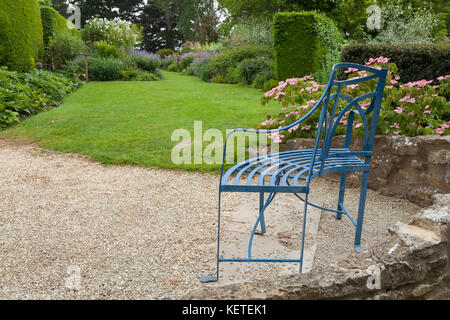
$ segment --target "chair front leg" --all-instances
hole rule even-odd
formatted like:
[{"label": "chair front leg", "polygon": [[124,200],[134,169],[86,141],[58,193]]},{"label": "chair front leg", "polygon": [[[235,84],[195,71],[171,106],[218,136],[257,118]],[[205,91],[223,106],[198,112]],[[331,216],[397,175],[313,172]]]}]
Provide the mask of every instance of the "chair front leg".
[{"label": "chair front leg", "polygon": [[[342,172],[341,175],[340,185],[338,202],[337,209],[339,211],[343,211],[343,205],[345,192],[346,182],[347,173],[346,172]],[[340,220],[342,216],[342,212],[338,212],[336,216],[337,219]]]},{"label": "chair front leg", "polygon": [[254,232],[257,234],[262,235],[266,232],[266,228],[264,214],[265,207],[264,200],[264,192],[261,192],[260,195],[259,209],[260,217],[260,227],[261,229],[262,230]]},{"label": "chair front leg", "polygon": [[366,195],[367,191],[368,181],[369,172],[364,172],[362,177],[362,181],[360,193],[360,199],[358,211],[358,214],[356,230],[354,246],[356,252],[360,252],[363,248],[360,246],[362,230],[364,215],[365,207]]}]

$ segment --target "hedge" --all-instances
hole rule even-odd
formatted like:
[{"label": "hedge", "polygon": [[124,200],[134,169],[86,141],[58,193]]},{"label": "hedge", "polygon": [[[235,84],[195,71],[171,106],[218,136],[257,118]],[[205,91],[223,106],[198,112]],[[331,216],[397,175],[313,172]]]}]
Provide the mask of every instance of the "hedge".
[{"label": "hedge", "polygon": [[450,70],[450,44],[420,44],[400,45],[388,44],[384,45],[362,44],[351,44],[344,47],[342,51],[341,58],[341,62],[351,62],[363,64],[370,58],[375,58],[381,56],[391,58],[391,62],[395,63],[398,67],[400,78],[403,83],[424,79],[429,80],[435,79],[440,76],[449,74]]},{"label": "hedge", "polygon": [[339,61],[341,44],[343,40],[342,36],[338,29],[332,20],[319,13],[313,11],[303,12],[281,12],[274,15],[273,24],[273,35],[275,54],[275,61],[277,76],[279,80],[296,77],[302,77],[306,75],[312,75],[321,82],[327,82],[333,64]]},{"label": "hedge", "polygon": [[68,20],[58,13],[57,11],[50,7],[42,6],[40,9],[42,21],[43,31],[43,37],[44,45],[47,46],[51,37],[55,34],[61,32],[67,32],[79,36],[80,32],[74,26],[73,29],[69,29],[68,24]]},{"label": "hedge", "polygon": [[37,0],[0,0],[0,65],[6,65],[9,69],[23,71],[32,68],[42,55],[43,45],[43,34],[39,6]]}]

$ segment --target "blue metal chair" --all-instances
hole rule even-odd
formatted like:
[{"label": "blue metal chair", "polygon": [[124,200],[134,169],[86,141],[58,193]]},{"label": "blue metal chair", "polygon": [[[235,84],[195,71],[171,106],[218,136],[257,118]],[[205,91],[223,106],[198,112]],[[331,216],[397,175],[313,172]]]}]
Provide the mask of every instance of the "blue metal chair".
[{"label": "blue metal chair", "polygon": [[[308,205],[334,213],[337,219],[341,219],[342,215],[346,215],[356,228],[354,247],[357,252],[362,249],[360,245],[370,164],[380,109],[384,91],[387,69],[378,69],[351,63],[339,63],[334,66],[328,83],[319,101],[302,117],[297,121],[285,127],[271,130],[235,129],[228,134],[225,142],[223,164],[225,160],[227,140],[233,132],[264,132],[271,133],[284,131],[302,122],[313,113],[320,110],[320,115],[317,132],[313,149],[289,151],[265,155],[250,159],[233,166],[224,175],[222,166],[219,188],[217,253],[217,270],[215,276],[201,276],[201,282],[211,282],[219,280],[219,262],[298,262],[302,273],[305,238],[306,218]],[[266,230],[264,215],[264,211],[274,199],[277,193],[292,193],[304,203],[304,211],[300,257],[296,259],[252,259],[252,245],[254,233],[264,234]],[[220,258],[221,192],[256,192],[260,194],[260,205],[259,214],[251,234],[248,249],[248,258],[238,259]],[[330,173],[341,173],[339,196],[336,210],[320,206],[308,201],[311,179]],[[362,172],[362,178],[358,214],[356,222],[343,206],[347,172]],[[343,87],[378,78],[375,90],[356,98],[341,93]],[[358,151],[350,151],[354,116],[360,116],[364,127],[364,134],[362,150]],[[339,122],[349,111],[344,148],[331,148],[331,142]],[[337,70],[343,68],[352,68],[371,73],[359,78],[339,81],[335,79]],[[365,99],[371,99],[369,107],[365,110],[358,104]],[[340,98],[349,103],[338,111],[338,102]],[[259,224],[260,230],[256,231]]]}]

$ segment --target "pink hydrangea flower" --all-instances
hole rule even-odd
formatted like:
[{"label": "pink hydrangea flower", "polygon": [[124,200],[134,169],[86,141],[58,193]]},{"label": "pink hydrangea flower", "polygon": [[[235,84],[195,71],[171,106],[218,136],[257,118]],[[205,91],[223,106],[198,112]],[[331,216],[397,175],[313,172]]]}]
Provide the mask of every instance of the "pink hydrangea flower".
[{"label": "pink hydrangea flower", "polygon": [[394,111],[398,114],[402,114],[404,110],[402,107],[397,107]]},{"label": "pink hydrangea flower", "polygon": [[354,68],[349,68],[343,73],[347,74],[352,73],[358,71],[358,69]]},{"label": "pink hydrangea flower", "polygon": [[302,131],[309,130],[311,129],[311,125],[304,125],[306,126],[302,126],[301,129]]}]

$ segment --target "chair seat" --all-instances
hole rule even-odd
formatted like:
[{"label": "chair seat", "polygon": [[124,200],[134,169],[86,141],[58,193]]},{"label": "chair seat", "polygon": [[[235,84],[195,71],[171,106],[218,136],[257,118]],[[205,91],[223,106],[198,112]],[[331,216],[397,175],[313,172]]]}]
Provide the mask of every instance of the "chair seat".
[{"label": "chair seat", "polygon": [[[221,191],[234,192],[267,192],[290,193],[305,193],[310,192],[306,186],[306,179],[310,169],[313,152],[312,148],[303,150],[287,151],[253,158],[240,163],[229,169],[223,176],[221,182]],[[327,157],[323,160],[320,159],[322,154],[322,149],[317,149],[316,158],[311,176],[313,178],[331,173],[355,171],[369,171],[370,166],[366,164],[353,152],[347,149],[330,149]],[[370,155],[368,153],[362,155]]]}]

